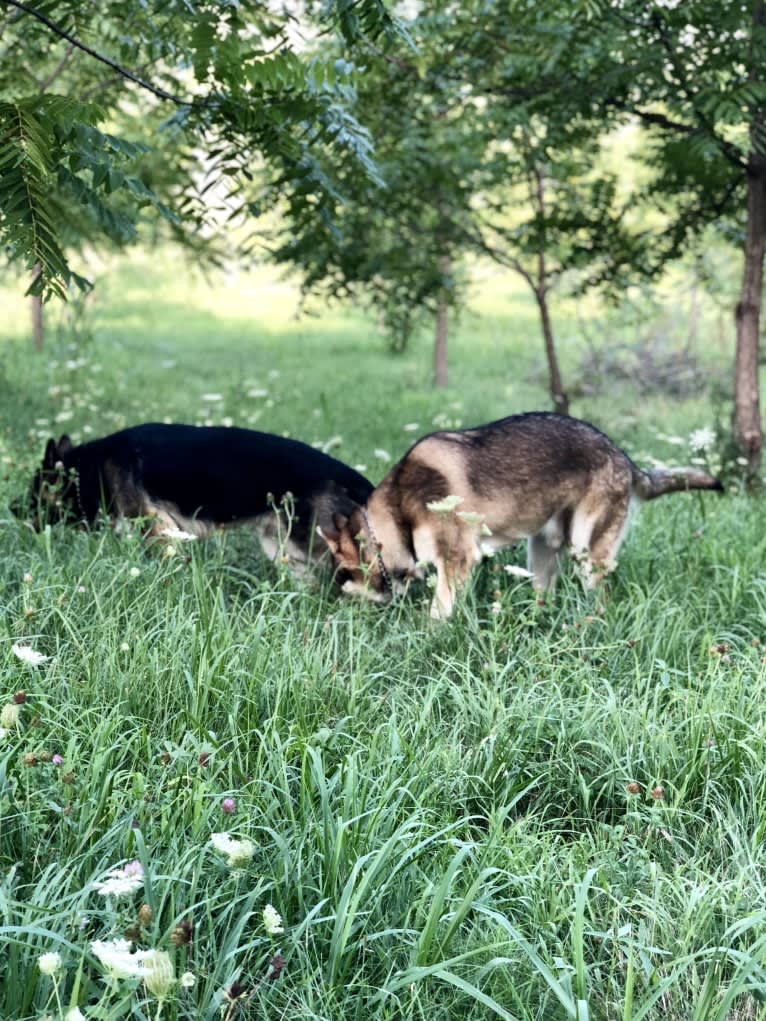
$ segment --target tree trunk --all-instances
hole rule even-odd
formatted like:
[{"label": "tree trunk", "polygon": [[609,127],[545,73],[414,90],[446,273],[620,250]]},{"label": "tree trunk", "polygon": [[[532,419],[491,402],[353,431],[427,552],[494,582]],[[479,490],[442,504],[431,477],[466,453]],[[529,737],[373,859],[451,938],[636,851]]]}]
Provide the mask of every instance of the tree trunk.
[{"label": "tree trunk", "polygon": [[568,414],[569,406],[569,398],[564,389],[555,348],[553,330],[547,302],[547,292],[545,286],[538,286],[534,290],[541,318],[547,362],[549,373],[549,386],[555,412],[562,414]]},{"label": "tree trunk", "polygon": [[[446,292],[443,291],[438,302],[435,327],[435,338],[433,356],[433,383],[436,388],[446,388],[448,384],[448,319],[449,307],[446,297]],[[448,275],[451,268],[451,262],[449,257],[441,257],[439,269],[444,276]]]},{"label": "tree trunk", "polygon": [[[42,350],[44,337],[42,299],[40,295],[30,295],[33,336],[33,346],[36,351]],[[33,270],[33,282],[39,277],[41,270],[40,264],[36,263]]]},{"label": "tree trunk", "polygon": [[736,308],[736,337],[734,427],[736,441],[748,463],[748,471],[752,482],[760,471],[762,443],[759,386],[759,325],[762,291],[764,252],[766,241],[766,156],[751,153],[748,164],[747,183],[747,214],[743,277],[740,298]]}]

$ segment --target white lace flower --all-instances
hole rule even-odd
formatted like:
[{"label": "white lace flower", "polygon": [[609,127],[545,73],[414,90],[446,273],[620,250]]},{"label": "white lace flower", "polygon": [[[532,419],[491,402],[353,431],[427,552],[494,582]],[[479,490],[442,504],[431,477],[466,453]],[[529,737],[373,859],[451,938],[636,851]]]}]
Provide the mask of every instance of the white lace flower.
[{"label": "white lace flower", "polygon": [[103,896],[111,896],[120,897],[130,895],[142,887],[144,882],[143,868],[138,860],[127,864],[121,869],[114,869],[107,873],[108,879],[93,884],[95,890]]},{"label": "white lace flower", "polygon": [[476,526],[484,524],[484,515],[478,512],[466,511],[456,511],[456,516],[470,526]]},{"label": "white lace flower", "polygon": [[12,651],[16,657],[24,663],[31,666],[37,666],[47,661],[49,657],[33,649],[29,645],[18,642],[12,646]]},{"label": "white lace flower", "polygon": [[229,832],[213,833],[210,839],[215,849],[226,856],[229,867],[234,868],[243,867],[253,856],[256,846],[248,839],[239,840],[230,836]]},{"label": "white lace flower", "polygon": [[41,973],[47,976],[52,976],[56,974],[62,969],[63,963],[60,953],[54,951],[42,954],[38,959],[38,966]]},{"label": "white lace flower", "polygon": [[110,941],[104,941],[98,940],[91,943],[91,949],[109,975],[115,978],[122,979],[137,977],[141,974],[139,956],[130,951],[131,941],[123,939],[117,939]]},{"label": "white lace flower", "polygon": [[689,437],[689,446],[692,451],[701,452],[708,452],[714,447],[716,440],[716,433],[711,427],[703,427],[692,432]]},{"label": "white lace flower", "polygon": [[167,527],[160,533],[165,537],[180,541],[192,541],[197,539],[197,536],[189,532],[179,528],[173,527]]},{"label": "white lace flower", "polygon": [[510,575],[522,578],[532,578],[534,573],[522,567],[515,565],[505,565],[504,568],[505,572]]},{"label": "white lace flower", "polygon": [[196,982],[196,977],[191,971],[185,971],[180,978],[179,983],[182,988],[192,988]]},{"label": "white lace flower", "polygon": [[455,494],[451,494],[440,500],[427,502],[426,506],[430,511],[441,514],[448,513],[454,511],[459,504],[463,502],[463,498]]},{"label": "white lace flower", "polygon": [[276,910],[271,904],[267,904],[263,910],[262,915],[264,926],[268,935],[274,935],[285,932],[282,923],[282,918]]}]

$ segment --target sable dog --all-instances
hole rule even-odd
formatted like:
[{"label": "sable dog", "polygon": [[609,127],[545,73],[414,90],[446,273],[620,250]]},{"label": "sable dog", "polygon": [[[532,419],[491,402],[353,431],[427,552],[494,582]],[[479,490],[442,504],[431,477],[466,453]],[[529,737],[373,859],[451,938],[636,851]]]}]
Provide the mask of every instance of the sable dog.
[{"label": "sable dog", "polygon": [[551,413],[518,414],[477,428],[433,433],[417,441],[374,491],[365,508],[357,508],[349,515],[334,515],[334,529],[321,531],[335,557],[342,590],[385,602],[405,578],[419,576],[421,563],[436,565],[437,583],[430,615],[442,619],[451,615],[456,595],[483,554],[499,550],[522,538],[528,538],[528,566],[536,590],[550,589],[556,580],[562,548],[569,547],[585,588],[593,588],[615,567],[632,500],[650,500],[667,493],[690,489],[723,490],[720,481],[696,469],[643,471],[599,430],[583,421]]},{"label": "sable dog", "polygon": [[[113,518],[151,518],[148,534],[157,535],[179,529],[198,537],[206,536],[216,529],[245,524],[255,527],[267,555],[273,559],[283,550],[297,569],[326,552],[324,541],[316,539],[316,525],[331,527],[334,514],[348,515],[372,493],[372,484],[349,466],[299,441],[246,429],[145,423],[75,447],[67,435],[47,443],[42,466],[34,476],[28,504],[38,527],[43,520],[94,521],[102,509]],[[286,494],[293,495],[289,506],[278,516],[275,509]]]}]

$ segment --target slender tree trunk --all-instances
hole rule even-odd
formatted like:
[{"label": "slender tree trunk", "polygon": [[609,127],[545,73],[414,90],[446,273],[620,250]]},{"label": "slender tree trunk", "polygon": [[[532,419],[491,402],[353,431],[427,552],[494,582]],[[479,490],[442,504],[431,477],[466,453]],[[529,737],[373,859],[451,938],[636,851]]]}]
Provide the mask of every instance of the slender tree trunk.
[{"label": "slender tree trunk", "polygon": [[[446,298],[446,292],[443,291],[437,306],[435,329],[435,337],[433,357],[433,383],[436,388],[446,388],[448,384],[448,321],[449,305]],[[447,256],[440,258],[439,271],[445,276],[449,274],[451,269],[451,260]]]},{"label": "slender tree trunk", "polygon": [[533,287],[540,314],[549,373],[549,386],[555,411],[560,414],[568,414],[569,404],[568,396],[564,389],[556,352],[552,324],[547,301],[548,275],[545,253],[545,233],[546,213],[545,182],[544,171],[535,163],[532,172],[533,176],[530,187],[543,228],[542,247],[538,254],[537,280]]},{"label": "slender tree trunk", "polygon": [[[44,338],[43,313],[42,299],[40,295],[30,295],[33,336],[33,346],[36,351],[42,350]],[[33,270],[33,281],[39,277],[41,270],[40,264],[36,263]]]},{"label": "slender tree trunk", "polygon": [[553,329],[547,301],[547,292],[545,286],[538,286],[534,290],[540,314],[549,374],[549,387],[555,411],[560,414],[568,414],[569,408],[569,400],[568,395],[564,389],[555,347]]},{"label": "slender tree trunk", "polygon": [[752,479],[760,472],[762,441],[759,389],[759,324],[762,294],[764,251],[766,243],[766,155],[750,154],[747,178],[747,214],[743,277],[740,298],[736,308],[736,336],[734,430],[737,443],[748,462],[749,473]]}]

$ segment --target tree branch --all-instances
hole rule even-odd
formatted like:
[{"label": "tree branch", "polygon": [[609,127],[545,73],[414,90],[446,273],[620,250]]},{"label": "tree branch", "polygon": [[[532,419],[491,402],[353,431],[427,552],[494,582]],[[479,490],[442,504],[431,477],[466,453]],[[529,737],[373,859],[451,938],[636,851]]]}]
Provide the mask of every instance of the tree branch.
[{"label": "tree branch", "polygon": [[190,106],[194,101],[176,96],[144,80],[104,55],[99,53],[77,39],[36,9],[19,0],[0,0],[2,2],[16,8],[41,22],[56,35],[90,56],[113,69],[121,76],[129,80],[158,97],[180,106]]}]

